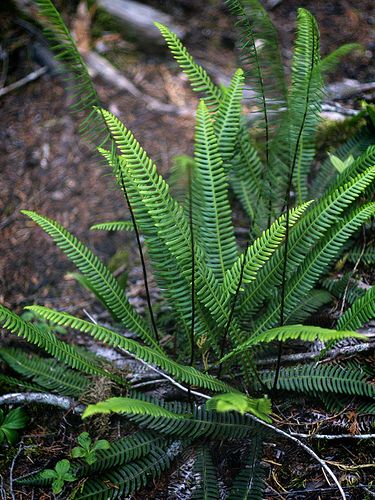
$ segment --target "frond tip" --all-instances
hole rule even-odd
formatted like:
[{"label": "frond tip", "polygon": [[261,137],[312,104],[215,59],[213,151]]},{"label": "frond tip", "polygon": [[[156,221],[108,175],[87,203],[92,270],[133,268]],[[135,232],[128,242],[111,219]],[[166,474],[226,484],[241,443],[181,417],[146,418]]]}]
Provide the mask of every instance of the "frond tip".
[{"label": "frond tip", "polygon": [[220,412],[236,411],[243,415],[246,413],[251,413],[260,419],[270,423],[271,421],[269,416],[272,410],[271,401],[266,397],[256,399],[250,398],[244,394],[235,392],[236,393],[229,393],[217,395],[213,397],[206,402],[206,406],[207,410],[213,410]]}]

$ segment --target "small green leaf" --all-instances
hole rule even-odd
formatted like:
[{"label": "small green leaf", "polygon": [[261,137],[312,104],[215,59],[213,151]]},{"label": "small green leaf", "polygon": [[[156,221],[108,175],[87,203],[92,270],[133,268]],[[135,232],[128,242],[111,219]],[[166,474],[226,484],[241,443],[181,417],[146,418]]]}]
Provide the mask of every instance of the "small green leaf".
[{"label": "small green leaf", "polygon": [[77,440],[81,447],[85,449],[85,450],[89,450],[90,446],[91,446],[92,440],[88,432],[83,432],[78,436]]},{"label": "small green leaf", "polygon": [[72,449],[71,454],[72,458],[78,458],[83,457],[85,456],[87,452],[81,447],[76,447]]},{"label": "small green leaf", "polygon": [[212,397],[206,404],[206,408],[209,410],[214,410],[218,412],[222,412],[235,411],[244,414],[248,412],[267,422],[272,422],[268,415],[272,412],[271,401],[266,397],[258,399],[249,398],[245,394],[239,393],[227,393]]},{"label": "small green leaf", "polygon": [[110,445],[108,441],[104,439],[100,440],[98,440],[93,446],[93,451],[96,450],[94,451],[100,450],[104,450],[109,449]]},{"label": "small green leaf", "polygon": [[53,479],[57,477],[55,470],[51,469],[45,469],[45,470],[41,472],[41,477],[45,479]]},{"label": "small green leaf", "polygon": [[52,490],[54,494],[57,494],[61,492],[64,486],[64,480],[61,478],[57,478],[53,481],[52,486]]},{"label": "small green leaf", "polygon": [[20,429],[24,428],[27,423],[27,415],[25,411],[21,408],[15,408],[7,413],[4,420],[2,425],[6,426],[7,429]]}]

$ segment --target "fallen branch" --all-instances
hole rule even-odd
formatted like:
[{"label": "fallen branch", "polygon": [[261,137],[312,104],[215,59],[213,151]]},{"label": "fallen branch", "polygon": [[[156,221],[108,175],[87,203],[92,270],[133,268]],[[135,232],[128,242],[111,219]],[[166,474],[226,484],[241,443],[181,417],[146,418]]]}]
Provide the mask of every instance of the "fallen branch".
[{"label": "fallen branch", "polygon": [[69,397],[61,396],[45,393],[34,393],[13,393],[0,396],[0,405],[11,404],[21,404],[26,403],[45,404],[58,407],[67,411],[72,409],[73,413],[78,415],[82,414],[85,408],[85,405],[79,404],[76,401]]},{"label": "fallen branch", "polygon": [[23,78],[11,84],[6,87],[0,88],[0,97],[9,93],[10,92],[15,90],[37,79],[47,71],[47,67],[43,66],[32,72]]},{"label": "fallen branch", "polygon": [[346,78],[339,82],[335,82],[326,86],[326,92],[328,96],[334,99],[344,99],[355,95],[359,95],[368,92],[375,91],[375,82],[363,83],[353,79],[348,79]]},{"label": "fallen branch", "polygon": [[[369,342],[365,343],[361,343],[351,346],[346,346],[333,349],[327,352],[324,358],[318,361],[322,362],[331,361],[338,357],[343,356],[343,357],[356,355],[356,354],[369,351],[375,349],[375,342]],[[293,354],[282,356],[281,361],[282,363],[295,362],[307,361],[316,359],[320,352],[311,351],[307,352]],[[263,359],[256,360],[256,365],[260,366],[273,365],[277,362],[277,358],[269,358]]]},{"label": "fallen branch", "polygon": [[313,434],[309,434],[290,432],[290,435],[302,438],[310,439],[310,438],[327,440],[348,439],[355,439],[360,440],[365,439],[363,440],[370,439],[375,439],[375,434],[341,434],[335,435],[317,434],[311,433]]}]

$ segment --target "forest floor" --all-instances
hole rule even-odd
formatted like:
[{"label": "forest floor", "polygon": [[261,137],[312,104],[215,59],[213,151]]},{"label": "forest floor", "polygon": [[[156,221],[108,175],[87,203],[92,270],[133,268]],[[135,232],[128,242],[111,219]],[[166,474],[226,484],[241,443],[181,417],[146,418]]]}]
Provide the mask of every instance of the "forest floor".
[{"label": "forest floor", "polygon": [[[67,111],[69,101],[62,80],[57,76],[47,72],[39,79],[0,97],[1,126],[0,133],[0,302],[19,312],[25,304],[35,303],[79,313],[84,309],[98,313],[100,308],[93,300],[67,273],[73,270],[68,261],[46,236],[20,213],[21,209],[35,210],[61,222],[115,269],[129,262],[128,273],[129,292],[140,309],[145,304],[140,270],[131,237],[125,233],[113,234],[89,231],[93,223],[128,218],[121,193],[116,190],[112,179],[90,147],[79,138],[77,119]],[[290,61],[297,6],[307,7],[317,18],[321,33],[322,54],[325,54],[343,43],[358,42],[364,46],[363,53],[347,57],[330,79],[334,81],[350,78],[365,82],[375,81],[375,2],[371,0],[340,0],[327,2],[318,0],[284,0],[270,12],[279,30],[284,58]],[[132,96],[96,79],[95,84],[104,106],[116,114],[133,132],[167,177],[175,156],[193,152],[194,117],[156,112]],[[235,71],[234,31],[228,16],[217,2],[154,0],[149,3],[168,12],[187,29],[185,43],[193,55],[216,77],[221,74],[228,77]],[[118,50],[111,50],[112,62],[146,94],[173,105],[195,109],[198,101],[167,51],[155,54],[137,48],[136,44],[124,40],[124,55]],[[335,490],[327,486],[317,463],[308,465],[309,459],[289,445],[284,446],[282,452],[270,445],[266,456],[273,467],[268,498],[336,498]],[[35,69],[36,63],[31,47],[38,41],[38,34],[32,33],[19,22],[16,14],[2,4],[2,33],[0,37],[1,48],[10,54],[5,85],[17,80]],[[368,484],[371,479],[370,469],[358,476],[354,463],[374,463],[374,455],[368,445],[344,443],[338,448],[326,443],[320,445],[320,454],[350,465],[343,469],[337,468],[338,475]],[[40,436],[40,456],[61,451],[58,437],[74,435],[74,423],[55,419],[55,429],[46,430],[46,424],[55,413],[46,411],[30,431],[31,436]],[[15,477],[24,473],[28,463],[39,461],[31,452],[21,457],[14,470]],[[303,401],[298,410],[300,420],[311,419],[322,409],[303,408]],[[347,490],[352,499],[366,499],[364,489],[354,487]],[[148,498],[161,498],[162,484]],[[16,498],[31,498],[26,493],[18,492]],[[350,102],[350,106],[359,108],[359,99]],[[297,491],[289,496],[286,492],[290,487]],[[295,484],[291,481],[292,471],[296,479]],[[238,216],[239,224],[247,223]],[[72,12],[68,10],[67,17],[71,19]]]}]

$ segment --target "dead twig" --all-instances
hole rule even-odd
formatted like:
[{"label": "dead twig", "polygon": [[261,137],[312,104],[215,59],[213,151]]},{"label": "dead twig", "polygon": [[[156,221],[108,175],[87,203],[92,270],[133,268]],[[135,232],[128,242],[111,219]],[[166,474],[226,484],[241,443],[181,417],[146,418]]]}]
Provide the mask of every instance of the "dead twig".
[{"label": "dead twig", "polygon": [[41,76],[46,73],[47,69],[45,66],[43,66],[32,72],[23,78],[11,84],[6,87],[0,88],[0,97],[7,94],[12,91],[17,89],[27,84],[28,83],[37,79]]},{"label": "dead twig", "polygon": [[355,439],[359,440],[364,439],[375,439],[375,434],[341,434],[335,435],[317,434],[311,433],[313,434],[309,434],[290,432],[290,434],[297,437],[311,439],[309,438],[318,439],[328,440],[347,439]]},{"label": "dead twig", "polygon": [[0,405],[11,404],[19,404],[28,403],[45,404],[58,407],[65,410],[71,410],[78,415],[82,414],[85,408],[85,405],[79,404],[76,401],[69,397],[61,396],[45,393],[31,393],[12,393],[0,396]]},{"label": "dead twig", "polygon": [[23,450],[24,446],[22,441],[21,441],[17,452],[13,458],[9,471],[9,492],[12,499],[12,500],[16,500],[16,499],[13,488],[13,473],[16,461],[19,456]]}]

